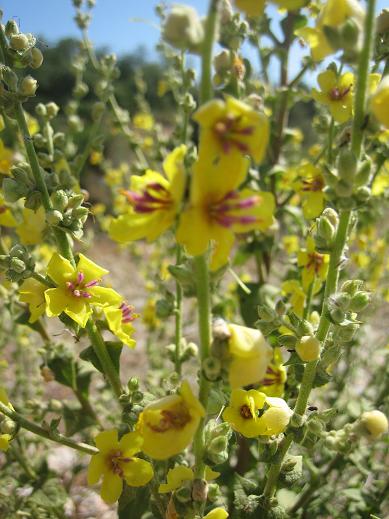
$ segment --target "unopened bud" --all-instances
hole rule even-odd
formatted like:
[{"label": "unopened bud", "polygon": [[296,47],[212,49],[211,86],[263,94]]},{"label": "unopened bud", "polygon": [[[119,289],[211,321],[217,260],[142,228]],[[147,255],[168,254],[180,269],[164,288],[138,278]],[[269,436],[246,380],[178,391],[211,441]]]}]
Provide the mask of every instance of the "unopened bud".
[{"label": "unopened bud", "polygon": [[35,47],[31,49],[31,58],[30,65],[33,69],[37,69],[38,68],[42,65],[43,61],[43,56],[42,52],[37,48]]},{"label": "unopened bud", "polygon": [[320,355],[320,350],[321,346],[320,342],[316,337],[312,336],[303,336],[300,340],[298,344],[296,345],[295,349],[301,360],[305,362],[310,362],[318,359]]},{"label": "unopened bud", "polygon": [[46,106],[42,103],[38,103],[35,108],[35,112],[38,117],[46,117],[47,113],[47,111]]},{"label": "unopened bud", "polygon": [[365,185],[369,182],[371,171],[371,163],[370,159],[363,161],[356,175],[354,183],[356,187],[360,187]]},{"label": "unopened bud", "polygon": [[207,500],[208,488],[208,484],[206,480],[202,479],[196,479],[193,481],[192,494],[192,499],[197,502],[200,502],[205,503]]},{"label": "unopened bud", "polygon": [[21,81],[19,85],[18,92],[18,93],[23,96],[30,97],[36,96],[35,95],[38,85],[37,81],[31,76],[25,76]]},{"label": "unopened bud", "polygon": [[358,42],[360,33],[360,28],[356,22],[352,18],[348,18],[341,28],[341,32],[342,46],[345,50],[354,50]]},{"label": "unopened bud", "polygon": [[26,270],[26,266],[24,261],[15,257],[12,257],[10,261],[9,267],[10,269],[11,270],[19,274],[24,272]]},{"label": "unopened bud", "polygon": [[355,192],[355,197],[358,202],[361,203],[367,202],[371,196],[371,189],[366,186],[361,186],[363,187],[359,187]]},{"label": "unopened bud", "polygon": [[219,377],[221,369],[221,364],[220,360],[214,357],[208,357],[203,361],[203,365],[202,365],[206,378],[212,381],[217,379]]},{"label": "unopened bud", "polygon": [[323,240],[327,243],[331,244],[335,236],[336,230],[335,228],[328,218],[324,216],[321,216],[318,220],[317,229],[317,233],[319,238]]},{"label": "unopened bud", "polygon": [[139,385],[139,380],[135,377],[131,377],[128,382],[127,385],[128,388],[130,392],[136,391],[138,389]]},{"label": "unopened bud", "polygon": [[386,416],[382,412],[378,410],[374,410],[367,412],[363,413],[360,419],[361,423],[371,438],[375,439],[388,432],[388,420]]},{"label": "unopened bud", "polygon": [[354,312],[360,312],[362,311],[369,305],[370,301],[370,294],[367,292],[361,291],[357,291],[351,300],[350,306],[350,310]]},{"label": "unopened bud", "polygon": [[338,183],[335,188],[335,191],[338,196],[342,198],[346,198],[351,196],[353,191],[353,184],[350,182],[343,179],[341,179]]},{"label": "unopened bud", "polygon": [[59,106],[54,102],[50,102],[46,104],[47,114],[50,119],[56,117],[59,111]]},{"label": "unopened bud", "polygon": [[7,38],[11,38],[12,36],[17,34],[19,33],[19,29],[17,24],[15,20],[10,20],[6,23],[5,28],[5,33],[7,37]]},{"label": "unopened bud", "polygon": [[286,335],[281,335],[278,339],[279,344],[282,346],[283,346],[288,349],[292,349],[295,348],[297,342],[297,338],[293,335],[289,334],[284,334]]},{"label": "unopened bud", "polygon": [[342,149],[339,155],[338,160],[338,175],[340,179],[345,181],[350,184],[354,179],[357,167],[357,159],[354,153],[349,149]]},{"label": "unopened bud", "polygon": [[334,339],[335,339],[341,342],[348,342],[352,340],[355,334],[359,328],[359,325],[356,323],[349,323],[343,326],[342,326],[334,332]]},{"label": "unopened bud", "polygon": [[68,204],[68,197],[65,191],[61,190],[58,190],[51,195],[51,199],[55,210],[63,211],[67,206]]},{"label": "unopened bud", "polygon": [[49,225],[58,225],[63,220],[63,216],[61,212],[57,210],[55,210],[48,212],[46,215],[46,220]]},{"label": "unopened bud", "polygon": [[337,212],[333,209],[331,208],[326,208],[321,215],[327,218],[336,229],[339,220]]},{"label": "unopened bud", "polygon": [[26,50],[29,44],[29,41],[26,35],[22,33],[18,33],[20,34],[15,34],[10,37],[10,47],[14,50],[18,51],[22,51]]},{"label": "unopened bud", "polygon": [[196,11],[191,7],[184,5],[174,5],[167,17],[163,30],[163,38],[171,45],[179,49],[193,49],[199,46],[203,39],[204,35],[203,26]]}]

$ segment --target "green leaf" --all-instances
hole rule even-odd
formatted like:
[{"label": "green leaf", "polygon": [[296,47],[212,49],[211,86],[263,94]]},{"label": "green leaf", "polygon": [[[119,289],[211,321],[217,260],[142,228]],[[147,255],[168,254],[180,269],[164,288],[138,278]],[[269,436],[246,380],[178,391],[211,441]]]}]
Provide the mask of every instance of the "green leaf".
[{"label": "green leaf", "polygon": [[304,363],[296,352],[292,352],[290,355],[289,359],[282,365],[287,366],[296,365],[300,364],[300,365],[304,364]]},{"label": "green leaf", "polygon": [[259,283],[245,283],[250,290],[250,294],[246,293],[239,285],[237,290],[239,301],[240,312],[246,326],[253,327],[258,319],[257,307],[261,302],[259,292],[260,287]]},{"label": "green leaf", "polygon": [[[117,373],[119,374],[120,368],[120,356],[122,351],[123,345],[121,342],[115,341],[104,341],[107,348],[107,351],[111,359]],[[80,358],[91,363],[97,370],[104,374],[104,370],[92,346],[90,346],[84,350],[80,354]]]},{"label": "green leaf", "polygon": [[73,408],[67,405],[64,405],[63,410],[63,416],[65,424],[65,432],[67,436],[71,436],[80,431],[92,425],[95,425],[95,422],[92,417],[87,414],[83,409],[77,408]]},{"label": "green leaf", "polygon": [[326,384],[331,380],[332,376],[326,372],[324,368],[322,366],[320,362],[319,365],[318,365],[313,383],[313,387],[320,387]]},{"label": "green leaf", "polygon": [[144,513],[149,510],[151,493],[149,486],[137,488],[131,488],[126,485],[119,501],[118,514],[118,519],[141,519]]}]

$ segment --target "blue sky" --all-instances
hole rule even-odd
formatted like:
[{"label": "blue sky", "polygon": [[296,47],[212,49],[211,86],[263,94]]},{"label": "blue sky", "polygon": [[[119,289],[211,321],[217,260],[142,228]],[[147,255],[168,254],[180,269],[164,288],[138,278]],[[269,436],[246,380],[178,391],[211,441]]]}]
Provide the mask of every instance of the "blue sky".
[{"label": "blue sky", "polygon": [[[93,10],[93,20],[90,27],[90,37],[97,47],[107,47],[118,54],[132,51],[142,45],[147,49],[147,55],[151,58],[155,57],[154,48],[159,39],[158,20],[155,14],[154,9],[158,2],[157,0],[96,0],[96,6]],[[69,36],[79,37],[79,32],[73,20],[74,10],[71,0],[2,0],[1,5],[4,12],[4,19],[13,18],[19,23],[22,31],[31,32],[42,37],[47,44],[53,43],[58,39]],[[194,6],[202,16],[206,11],[209,0],[174,0],[168,3],[183,3]],[[291,66],[292,74],[297,68],[301,57],[304,52],[296,46]],[[388,0],[377,0],[377,11],[387,6]],[[257,57],[253,55],[253,62],[257,64]]]}]

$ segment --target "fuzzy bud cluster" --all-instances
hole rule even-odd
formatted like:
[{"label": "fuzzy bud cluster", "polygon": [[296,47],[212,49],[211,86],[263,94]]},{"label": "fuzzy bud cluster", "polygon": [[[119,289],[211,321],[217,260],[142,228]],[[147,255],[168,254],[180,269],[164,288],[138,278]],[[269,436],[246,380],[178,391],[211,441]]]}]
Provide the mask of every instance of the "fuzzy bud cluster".
[{"label": "fuzzy bud cluster", "polygon": [[205,429],[206,460],[209,459],[211,463],[217,465],[225,462],[228,458],[228,444],[232,433],[229,424],[225,422],[219,423],[216,420],[212,419],[207,422]]},{"label": "fuzzy bud cluster", "polygon": [[83,226],[88,217],[89,211],[87,208],[82,206],[85,197],[81,194],[66,193],[63,189],[55,192],[51,196],[53,210],[46,214],[46,220],[49,226],[58,226],[78,239],[83,236]]},{"label": "fuzzy bud cluster", "polygon": [[10,281],[17,282],[21,281],[30,277],[34,271],[35,267],[35,261],[25,246],[18,244],[11,248],[8,254],[0,256],[0,268],[5,271],[6,276]]},{"label": "fuzzy bud cluster", "polygon": [[201,46],[204,36],[204,30],[203,25],[196,11],[191,7],[184,5],[173,5],[165,21],[163,28],[163,39],[172,46],[178,49],[186,49],[196,53]]}]

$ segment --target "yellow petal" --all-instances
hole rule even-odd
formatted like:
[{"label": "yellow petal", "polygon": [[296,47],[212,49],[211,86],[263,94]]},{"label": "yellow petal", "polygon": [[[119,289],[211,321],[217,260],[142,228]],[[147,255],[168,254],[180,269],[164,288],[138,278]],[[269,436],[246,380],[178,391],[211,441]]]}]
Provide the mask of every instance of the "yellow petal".
[{"label": "yellow petal", "polygon": [[79,261],[77,265],[77,271],[84,273],[84,282],[87,283],[92,281],[101,279],[104,275],[108,274],[109,271],[99,266],[91,260],[86,257],[80,253],[79,256]]},{"label": "yellow petal", "polygon": [[97,483],[104,472],[106,465],[105,456],[101,454],[97,454],[92,456],[88,468],[87,477],[88,485],[93,485]]},{"label": "yellow petal", "polygon": [[154,475],[153,466],[147,461],[142,459],[136,458],[132,458],[130,462],[121,464],[121,467],[123,470],[125,480],[128,485],[134,487],[138,487],[143,486],[150,482]]},{"label": "yellow petal", "polygon": [[101,498],[108,504],[112,504],[119,500],[123,487],[123,480],[117,475],[112,472],[108,472],[104,475],[101,490]]},{"label": "yellow petal", "polygon": [[97,286],[88,288],[88,292],[92,297],[87,301],[97,306],[114,306],[119,305],[123,298],[114,290],[110,288],[104,287]]},{"label": "yellow petal", "polygon": [[118,449],[119,447],[118,438],[118,434],[117,430],[113,429],[114,430],[109,430],[103,431],[98,434],[95,439],[95,443],[100,452],[107,453],[114,449]]},{"label": "yellow petal", "polygon": [[129,432],[121,438],[119,443],[120,449],[125,457],[131,457],[140,452],[143,444],[143,439],[141,435],[137,432]]},{"label": "yellow petal", "polygon": [[61,256],[58,253],[54,253],[48,265],[47,269],[47,273],[50,278],[58,285],[64,284],[64,282],[70,278],[75,274],[75,270],[71,264],[70,261]]},{"label": "yellow petal", "polygon": [[56,316],[60,315],[72,302],[72,297],[66,293],[66,291],[62,288],[54,288],[45,290],[46,310],[48,317]]}]

